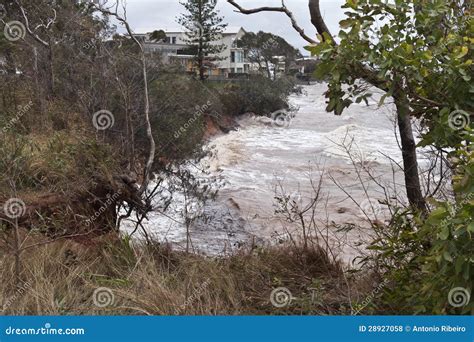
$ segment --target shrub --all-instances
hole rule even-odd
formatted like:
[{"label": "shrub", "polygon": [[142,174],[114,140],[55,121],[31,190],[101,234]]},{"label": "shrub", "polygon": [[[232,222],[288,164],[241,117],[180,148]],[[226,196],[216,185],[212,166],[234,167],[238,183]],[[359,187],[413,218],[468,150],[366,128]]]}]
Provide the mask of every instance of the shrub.
[{"label": "shrub", "polygon": [[474,205],[474,158],[472,146],[473,140],[472,130],[466,126],[464,137],[466,142],[451,154],[452,159],[456,164],[456,174],[453,179],[454,201],[440,201],[430,200],[433,209],[427,217],[421,216],[415,217],[409,212],[398,212],[394,217],[390,226],[383,229],[380,233],[381,238],[373,242],[370,248],[379,252],[373,260],[380,270],[396,285],[385,293],[381,303],[395,314],[420,314],[474,314],[474,304],[472,296],[474,280],[474,245],[473,241],[474,225],[473,221]]},{"label": "shrub", "polygon": [[[218,96],[203,83],[183,74],[164,74],[154,82],[151,91],[151,118],[154,136],[157,143],[158,156],[168,159],[182,159],[188,157],[197,151],[202,144],[203,136],[205,129],[206,117],[218,117],[222,112],[223,107]],[[137,136],[145,136],[143,131]]]},{"label": "shrub", "polygon": [[76,184],[83,185],[94,176],[106,174],[117,168],[118,160],[108,145],[99,144],[96,140],[83,136],[69,134],[60,132],[56,132],[49,138],[15,135],[5,135],[0,146],[0,152],[2,156],[0,160],[0,171],[2,178],[0,185],[0,193],[10,193],[9,182],[15,181],[17,190],[36,189],[50,192],[70,190]]},{"label": "shrub", "polygon": [[274,81],[262,76],[252,76],[250,80],[236,83],[227,84],[220,92],[220,97],[225,109],[226,114],[233,116],[241,115],[250,112],[260,115],[268,115],[277,110],[288,108],[288,97],[295,88],[295,80],[292,78],[283,77]]}]

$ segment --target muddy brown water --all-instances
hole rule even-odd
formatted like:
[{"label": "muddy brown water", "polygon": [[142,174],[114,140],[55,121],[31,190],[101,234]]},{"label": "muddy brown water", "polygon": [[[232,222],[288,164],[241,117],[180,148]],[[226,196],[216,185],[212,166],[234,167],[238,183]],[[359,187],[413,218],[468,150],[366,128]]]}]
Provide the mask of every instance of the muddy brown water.
[{"label": "muddy brown water", "polygon": [[[298,226],[289,222],[275,214],[276,206],[275,194],[283,187],[283,191],[303,207],[313,195],[310,179],[317,183],[322,175],[321,199],[318,203],[315,219],[324,235],[328,237],[333,252],[348,262],[364,251],[356,245],[370,236],[372,232],[367,228],[340,232],[336,227],[368,226],[366,216],[359,207],[365,208],[370,219],[382,221],[388,217],[386,211],[378,203],[386,197],[383,190],[373,182],[367,174],[359,175],[341,144],[351,145],[351,153],[357,162],[361,161],[370,168],[377,181],[388,186],[393,196],[403,197],[403,179],[400,172],[392,173],[393,162],[401,162],[401,152],[395,135],[393,106],[389,104],[379,108],[377,96],[368,104],[354,104],[340,116],[325,112],[324,84],[315,84],[303,87],[303,94],[290,96],[292,105],[298,108],[291,120],[275,122],[247,115],[239,120],[240,128],[227,134],[215,137],[208,144],[214,151],[214,157],[202,161],[202,165],[208,168],[213,176],[219,176],[223,185],[215,201],[208,202],[203,209],[206,219],[197,219],[189,230],[193,249],[198,252],[214,255],[226,253],[253,243],[265,244],[280,243],[290,238],[288,233],[298,235],[300,231]],[[144,222],[144,227],[156,240],[170,242],[178,248],[186,247],[186,228],[182,220],[183,202],[177,195],[165,216],[158,211],[150,213],[149,220]],[[123,231],[130,232],[134,225],[130,222],[125,222],[122,227]],[[332,226],[326,229],[328,223]]]}]

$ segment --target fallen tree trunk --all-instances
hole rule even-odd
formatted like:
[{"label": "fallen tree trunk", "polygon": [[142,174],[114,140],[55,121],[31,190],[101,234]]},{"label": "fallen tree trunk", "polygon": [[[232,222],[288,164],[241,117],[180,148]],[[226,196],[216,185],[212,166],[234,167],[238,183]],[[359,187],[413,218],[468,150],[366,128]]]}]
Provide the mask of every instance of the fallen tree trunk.
[{"label": "fallen tree trunk", "polygon": [[[67,193],[26,194],[18,196],[25,205],[19,216],[12,219],[5,210],[0,211],[0,220],[11,226],[18,225],[29,230],[37,229],[49,236],[55,237],[63,235],[78,234],[93,232],[98,235],[110,232],[115,230],[118,217],[117,207],[121,204],[126,202],[132,208],[143,214],[146,210],[147,206],[141,198],[135,179],[127,175],[120,175],[108,179],[101,177],[96,177],[88,184],[78,189],[74,189]],[[9,198],[0,198],[0,206],[4,207]]]}]

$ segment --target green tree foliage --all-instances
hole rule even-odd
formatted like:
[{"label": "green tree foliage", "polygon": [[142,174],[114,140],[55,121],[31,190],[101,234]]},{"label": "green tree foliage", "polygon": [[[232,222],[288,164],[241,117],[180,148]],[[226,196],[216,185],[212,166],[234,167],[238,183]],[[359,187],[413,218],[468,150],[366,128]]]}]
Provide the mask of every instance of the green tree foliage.
[{"label": "green tree foliage", "polygon": [[240,39],[236,42],[238,47],[246,49],[248,58],[250,62],[259,64],[259,71],[266,69],[268,77],[272,78],[270,67],[271,64],[277,64],[279,61],[277,57],[284,57],[285,61],[285,72],[287,73],[292,62],[294,62],[297,58],[301,56],[301,53],[290,44],[283,38],[277,35],[260,31],[258,33],[248,32]]},{"label": "green tree foliage", "polygon": [[220,53],[225,49],[225,45],[218,43],[227,24],[223,24],[223,18],[219,17],[215,0],[188,0],[185,2],[181,2],[187,12],[178,18],[178,23],[184,27],[187,31],[186,35],[187,37],[186,43],[190,46],[190,50],[194,51],[196,64],[201,81],[205,79],[205,75],[206,59],[218,59],[215,55]]},{"label": "green tree foliage", "polygon": [[154,42],[158,42],[162,41],[166,39],[166,33],[162,30],[156,30],[152,32],[150,36],[150,40]]}]

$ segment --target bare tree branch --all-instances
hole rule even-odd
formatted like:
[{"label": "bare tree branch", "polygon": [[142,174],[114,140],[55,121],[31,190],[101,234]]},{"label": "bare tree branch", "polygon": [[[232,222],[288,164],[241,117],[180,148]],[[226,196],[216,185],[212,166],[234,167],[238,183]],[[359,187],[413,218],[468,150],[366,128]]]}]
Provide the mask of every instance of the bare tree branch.
[{"label": "bare tree branch", "polygon": [[284,13],[288,16],[291,21],[293,28],[299,33],[302,38],[311,44],[317,44],[317,41],[311,38],[305,34],[304,29],[299,26],[293,14],[286,6],[282,0],[282,7],[263,7],[252,9],[246,9],[242,7],[233,0],[227,0],[229,4],[237,8],[237,12],[247,15],[262,12],[280,12]]},{"label": "bare tree branch", "polygon": [[37,41],[41,44],[46,47],[49,47],[50,45],[48,42],[38,36],[35,32],[38,28],[43,27],[48,30],[50,26],[55,23],[57,15],[56,11],[53,8],[54,17],[48,20],[48,21],[47,25],[41,24],[37,26],[34,30],[34,32],[30,27],[29,20],[25,10],[21,2],[17,0],[15,0],[15,3],[19,8],[21,12],[25,22],[25,27],[29,34]]},{"label": "bare tree branch", "polygon": [[[241,6],[234,0],[227,0],[227,2],[236,8],[239,13],[246,14],[252,14],[262,12],[278,12],[285,13],[290,19],[294,28],[300,35],[304,39],[311,44],[318,44],[317,41],[307,36],[302,28],[298,24],[292,13],[285,5],[283,0],[281,7],[270,7],[266,6],[252,9],[246,9]],[[309,8],[311,16],[311,21],[323,41],[327,40],[327,38],[332,36],[321,14],[320,5],[320,0],[309,0]],[[358,77],[364,80],[370,84],[382,90],[387,91],[389,90],[387,83],[385,80],[379,78],[376,72],[359,63],[351,66]],[[332,38],[331,43],[336,44]]]}]

